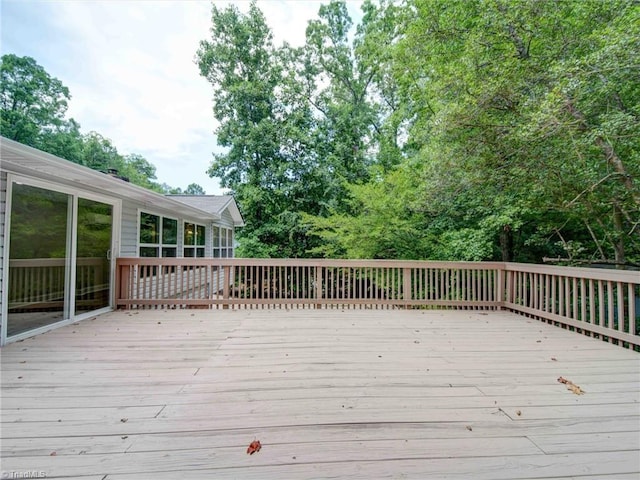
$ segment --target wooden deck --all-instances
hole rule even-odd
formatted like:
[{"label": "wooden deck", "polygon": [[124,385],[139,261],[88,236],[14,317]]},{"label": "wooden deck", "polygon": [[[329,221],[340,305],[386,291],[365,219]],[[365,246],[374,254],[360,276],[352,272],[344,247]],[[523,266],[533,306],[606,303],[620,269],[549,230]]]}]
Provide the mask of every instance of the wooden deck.
[{"label": "wooden deck", "polygon": [[[2,350],[2,478],[71,478],[106,480],[143,479],[299,479],[312,478],[521,479],[564,478],[587,479],[636,479],[640,469],[640,355],[630,350],[507,312],[398,310],[284,309],[118,311],[6,346]],[[586,393],[577,396],[556,380],[561,376],[580,386]],[[262,441],[262,450],[249,457],[246,448],[255,439]]]}]

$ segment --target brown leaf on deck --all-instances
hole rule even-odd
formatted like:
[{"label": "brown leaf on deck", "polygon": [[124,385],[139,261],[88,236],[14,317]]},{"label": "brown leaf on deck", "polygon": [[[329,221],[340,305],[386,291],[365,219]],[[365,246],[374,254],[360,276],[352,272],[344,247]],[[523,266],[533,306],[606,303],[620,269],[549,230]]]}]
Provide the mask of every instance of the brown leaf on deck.
[{"label": "brown leaf on deck", "polygon": [[572,384],[570,384],[566,387],[570,390],[575,394],[577,395],[581,395],[585,393],[578,385]]},{"label": "brown leaf on deck", "polygon": [[247,450],[247,454],[251,455],[256,452],[260,451],[261,447],[261,444],[259,440],[254,440],[249,446]]},{"label": "brown leaf on deck", "polygon": [[581,387],[573,383],[573,382],[562,377],[559,377],[557,381],[561,383],[566,385],[568,390],[572,391],[573,393],[577,395],[581,395],[585,393],[581,388]]}]

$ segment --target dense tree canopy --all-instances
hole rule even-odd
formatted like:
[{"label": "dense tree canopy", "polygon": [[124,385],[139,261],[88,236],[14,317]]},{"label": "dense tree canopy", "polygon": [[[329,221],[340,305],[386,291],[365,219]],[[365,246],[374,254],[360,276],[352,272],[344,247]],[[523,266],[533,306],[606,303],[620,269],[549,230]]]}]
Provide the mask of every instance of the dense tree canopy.
[{"label": "dense tree canopy", "polygon": [[[162,193],[181,193],[182,189],[156,183],[156,168],[140,154],[121,155],[111,141],[93,131],[83,135],[80,131],[80,125],[73,119],[66,119],[66,112],[71,96],[69,90],[59,79],[52,77],[32,58],[7,54],[2,56],[0,64],[0,134],[9,139],[37,148],[65,159],[106,173],[111,170],[118,170],[118,175],[136,184]],[[204,193],[200,185],[192,184],[187,187],[187,193]]]},{"label": "dense tree canopy", "polygon": [[640,6],[632,0],[589,1],[575,0],[526,2],[499,0],[365,0],[359,25],[354,25],[344,1],[334,0],[320,7],[317,18],[309,22],[304,47],[275,46],[266,20],[254,2],[245,15],[233,7],[213,7],[211,39],[202,42],[195,61],[214,88],[214,115],[219,122],[218,141],[228,151],[216,156],[209,173],[219,176],[237,194],[248,226],[239,236],[242,254],[266,256],[330,256],[472,260],[498,259],[539,262],[545,257],[559,257],[570,263],[640,264]]}]

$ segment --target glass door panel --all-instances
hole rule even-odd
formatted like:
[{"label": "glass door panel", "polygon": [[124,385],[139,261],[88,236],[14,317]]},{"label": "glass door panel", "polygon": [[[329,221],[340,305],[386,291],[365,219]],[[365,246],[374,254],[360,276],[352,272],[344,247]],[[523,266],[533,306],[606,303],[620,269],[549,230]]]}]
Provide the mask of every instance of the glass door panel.
[{"label": "glass door panel", "polygon": [[63,320],[65,316],[65,295],[68,278],[70,225],[72,197],[66,194],[19,183],[14,183],[12,189],[10,226],[8,295],[7,336],[9,337]]},{"label": "glass door panel", "polygon": [[75,313],[78,314],[110,306],[110,289],[111,285],[110,260],[110,252],[112,241],[113,209],[112,205],[86,199],[78,198],[77,232],[77,251],[75,297]]}]

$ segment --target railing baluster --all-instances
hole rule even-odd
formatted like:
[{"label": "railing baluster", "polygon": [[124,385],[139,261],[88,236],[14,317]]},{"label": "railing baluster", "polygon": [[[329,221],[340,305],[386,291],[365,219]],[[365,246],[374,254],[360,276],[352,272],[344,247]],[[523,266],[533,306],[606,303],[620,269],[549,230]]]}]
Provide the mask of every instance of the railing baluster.
[{"label": "railing baluster", "polygon": [[617,317],[618,325],[618,331],[625,332],[625,313],[624,315],[625,310],[624,293],[623,285],[620,281],[616,283],[617,297],[617,303],[618,303],[617,307],[618,319]]},{"label": "railing baluster", "polygon": [[[584,278],[580,278],[580,300],[581,298],[580,305],[580,320],[587,322],[587,303],[588,299],[586,293],[586,282]],[[576,301],[578,300],[578,296],[576,294]]]},{"label": "railing baluster", "polygon": [[606,303],[604,295],[604,283],[602,280],[598,280],[598,303],[599,309],[598,326],[606,326],[605,307]]},{"label": "railing baluster", "polygon": [[596,307],[597,301],[596,303],[595,288],[595,284],[593,279],[589,279],[589,322],[592,324],[596,324]]},{"label": "railing baluster", "polygon": [[629,320],[629,333],[632,335],[637,335],[636,322],[636,316],[637,314],[636,309],[635,288],[633,284],[629,282],[628,287],[628,298]]},{"label": "railing baluster", "polygon": [[607,302],[608,309],[607,326],[610,330],[614,328],[614,302],[613,285],[613,281],[607,281]]}]

